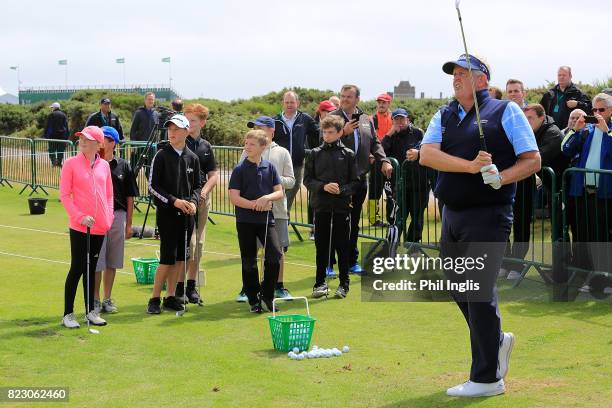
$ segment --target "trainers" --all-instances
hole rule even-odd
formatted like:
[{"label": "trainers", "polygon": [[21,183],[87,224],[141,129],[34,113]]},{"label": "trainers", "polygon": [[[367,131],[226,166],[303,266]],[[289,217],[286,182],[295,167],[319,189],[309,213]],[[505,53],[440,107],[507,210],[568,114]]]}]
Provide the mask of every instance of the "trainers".
[{"label": "trainers", "polygon": [[248,301],[248,297],[246,295],[244,291],[241,291],[236,298],[236,302],[243,303],[247,302]]},{"label": "trainers", "polygon": [[74,314],[75,313],[69,313],[63,317],[61,323],[64,327],[72,329],[76,328],[80,328],[80,325],[77,320]]},{"label": "trainers", "polygon": [[97,326],[104,326],[108,323],[105,320],[100,317],[98,313],[94,310],[92,310],[86,315],[86,319],[88,320],[90,324]]},{"label": "trainers", "polygon": [[314,241],[315,239],[315,234],[313,230],[311,230],[309,236],[309,240]]},{"label": "trainers", "polygon": [[263,310],[260,303],[258,302],[250,306],[250,312],[253,313],[261,314],[263,311]]},{"label": "trainers", "polygon": [[354,274],[360,274],[362,273],[362,269],[360,265],[357,263],[350,267],[349,272],[349,273]]},{"label": "trainers", "polygon": [[195,287],[192,288],[188,286],[186,290],[186,296],[189,302],[193,304],[203,304],[203,301],[200,295]]},{"label": "trainers", "polygon": [[492,396],[502,394],[505,392],[505,387],[503,379],[493,383],[479,383],[468,381],[464,383],[448,389],[447,391],[447,395],[457,397],[473,397]]},{"label": "trainers", "polygon": [[313,292],[312,294],[313,298],[319,298],[323,296],[328,296],[329,292],[329,288],[327,284],[323,283],[324,284],[317,285],[313,288]]},{"label": "trainers", "polygon": [[113,303],[112,299],[108,298],[109,299],[104,299],[102,303],[102,311],[108,313],[117,313],[118,309],[114,303]]},{"label": "trainers", "polygon": [[148,303],[147,309],[147,313],[150,314],[160,314],[161,312],[161,306],[160,308],[161,303],[160,298],[151,298]]},{"label": "trainers", "polygon": [[286,288],[282,287],[281,288],[277,288],[275,291],[275,298],[291,298],[292,296],[288,290]]},{"label": "trainers", "polygon": [[336,297],[341,299],[346,298],[347,295],[349,291],[349,288],[347,284],[342,284],[340,285],[339,285],[335,293],[335,295]]},{"label": "trainers", "polygon": [[260,304],[261,304],[265,305],[268,311],[271,312],[279,312],[279,308],[273,303],[272,299],[265,298],[265,297],[260,294],[259,296]]},{"label": "trainers", "polygon": [[508,332],[504,332],[502,341],[499,348],[498,357],[498,362],[500,375],[502,379],[506,377],[509,367],[509,363],[510,355],[512,351],[515,339],[513,333]]},{"label": "trainers", "polygon": [[179,300],[174,296],[169,296],[164,298],[163,303],[164,308],[176,311],[183,311],[184,309],[183,304],[179,302]]},{"label": "trainers", "polygon": [[102,310],[102,304],[98,299],[94,299],[94,311],[96,311],[96,313],[100,314]]},{"label": "trainers", "polygon": [[328,266],[327,268],[326,266],[326,278],[329,279],[336,279],[338,275],[337,274],[333,269],[333,268]]},{"label": "trainers", "polygon": [[510,270],[506,278],[508,280],[516,280],[520,278],[521,278],[521,273],[513,270]]},{"label": "trainers", "polygon": [[183,304],[188,302],[189,300],[187,296],[185,295],[185,291],[184,282],[177,282],[176,288],[175,295],[179,303]]}]

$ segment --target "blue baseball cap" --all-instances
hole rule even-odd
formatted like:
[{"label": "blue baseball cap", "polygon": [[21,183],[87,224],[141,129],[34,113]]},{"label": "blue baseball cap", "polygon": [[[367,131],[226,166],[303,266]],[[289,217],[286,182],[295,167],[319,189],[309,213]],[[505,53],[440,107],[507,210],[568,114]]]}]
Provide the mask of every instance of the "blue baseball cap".
[{"label": "blue baseball cap", "polygon": [[[444,72],[452,76],[454,67],[458,66],[468,70],[468,61],[466,57],[466,54],[462,54],[456,61],[449,61],[445,63],[442,68],[443,72]],[[476,70],[481,72],[486,75],[488,80],[490,80],[490,69],[487,63],[484,62],[472,55],[469,55],[469,61],[472,70]]]},{"label": "blue baseball cap", "polygon": [[392,117],[393,119],[397,117],[407,117],[409,116],[409,112],[405,109],[401,108],[396,108],[392,113]]},{"label": "blue baseball cap", "polygon": [[252,128],[256,126],[261,126],[270,128],[274,129],[275,127],[275,122],[273,118],[266,116],[260,116],[254,121],[250,121],[247,123],[247,127]]},{"label": "blue baseball cap", "polygon": [[108,126],[104,126],[101,128],[105,138],[109,138],[111,139],[117,144],[120,142],[119,135],[116,129],[112,127]]}]

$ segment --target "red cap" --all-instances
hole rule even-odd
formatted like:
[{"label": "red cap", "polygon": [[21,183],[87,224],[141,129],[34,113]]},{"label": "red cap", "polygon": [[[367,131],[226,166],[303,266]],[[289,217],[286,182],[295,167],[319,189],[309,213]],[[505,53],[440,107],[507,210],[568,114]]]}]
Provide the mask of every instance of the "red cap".
[{"label": "red cap", "polygon": [[91,140],[96,141],[99,143],[103,143],[104,141],[104,134],[101,128],[100,128],[96,126],[86,126],[82,131],[78,132],[75,133],[75,136],[83,136],[88,139]]},{"label": "red cap", "polygon": [[376,98],[376,102],[377,101],[381,100],[386,102],[390,102],[392,101],[392,97],[388,94],[386,93],[382,93]]},{"label": "red cap", "polygon": [[336,110],[337,109],[333,103],[328,100],[326,100],[319,103],[318,110],[321,111],[331,112]]}]

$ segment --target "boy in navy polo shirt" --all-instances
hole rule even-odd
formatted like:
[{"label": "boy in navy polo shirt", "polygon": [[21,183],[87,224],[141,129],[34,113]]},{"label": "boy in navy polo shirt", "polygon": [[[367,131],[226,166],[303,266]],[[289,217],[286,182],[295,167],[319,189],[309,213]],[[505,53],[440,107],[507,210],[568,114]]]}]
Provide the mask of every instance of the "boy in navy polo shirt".
[{"label": "boy in navy polo shirt", "polygon": [[[273,308],[272,302],[280,265],[281,252],[274,224],[274,217],[272,211],[272,202],[283,198],[283,191],[281,181],[275,168],[270,162],[261,158],[262,154],[269,143],[263,130],[254,130],[247,133],[245,137],[245,151],[246,158],[236,166],[231,175],[229,185],[230,202],[235,205],[236,225],[242,262],[242,276],[243,284],[252,313],[262,313],[262,301],[270,312]],[[259,282],[257,262],[257,239],[262,243],[266,243],[264,250],[265,257],[263,282]]]}]

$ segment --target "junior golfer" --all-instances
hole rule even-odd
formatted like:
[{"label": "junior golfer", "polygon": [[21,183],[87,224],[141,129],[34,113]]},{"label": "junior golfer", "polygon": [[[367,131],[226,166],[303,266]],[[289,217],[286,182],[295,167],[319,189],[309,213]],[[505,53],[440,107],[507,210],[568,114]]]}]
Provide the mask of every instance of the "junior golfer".
[{"label": "junior golfer", "polygon": [[[466,255],[466,244],[462,248],[461,243],[506,243],[512,224],[512,205],[516,189],[516,182],[533,174],[540,169],[540,158],[534,135],[524,114],[514,102],[495,100],[488,97],[489,66],[481,59],[468,55],[473,72],[470,76],[467,57],[463,55],[455,61],[445,63],[442,68],[445,73],[452,75],[455,100],[438,111],[431,120],[422,143],[420,164],[439,170],[436,192],[445,205],[442,216],[441,251],[440,256],[458,258]],[[507,372],[510,353],[514,342],[514,335],[502,332],[494,278],[501,265],[505,245],[495,245],[488,251],[484,268],[478,278],[491,284],[472,297],[451,291],[468,324],[470,332],[472,359],[469,381],[448,389],[447,394],[451,396],[470,397],[499,395],[505,392],[504,378]],[[472,86],[476,94],[485,143],[480,138]],[[446,270],[447,275],[457,276],[458,271]]]}]

